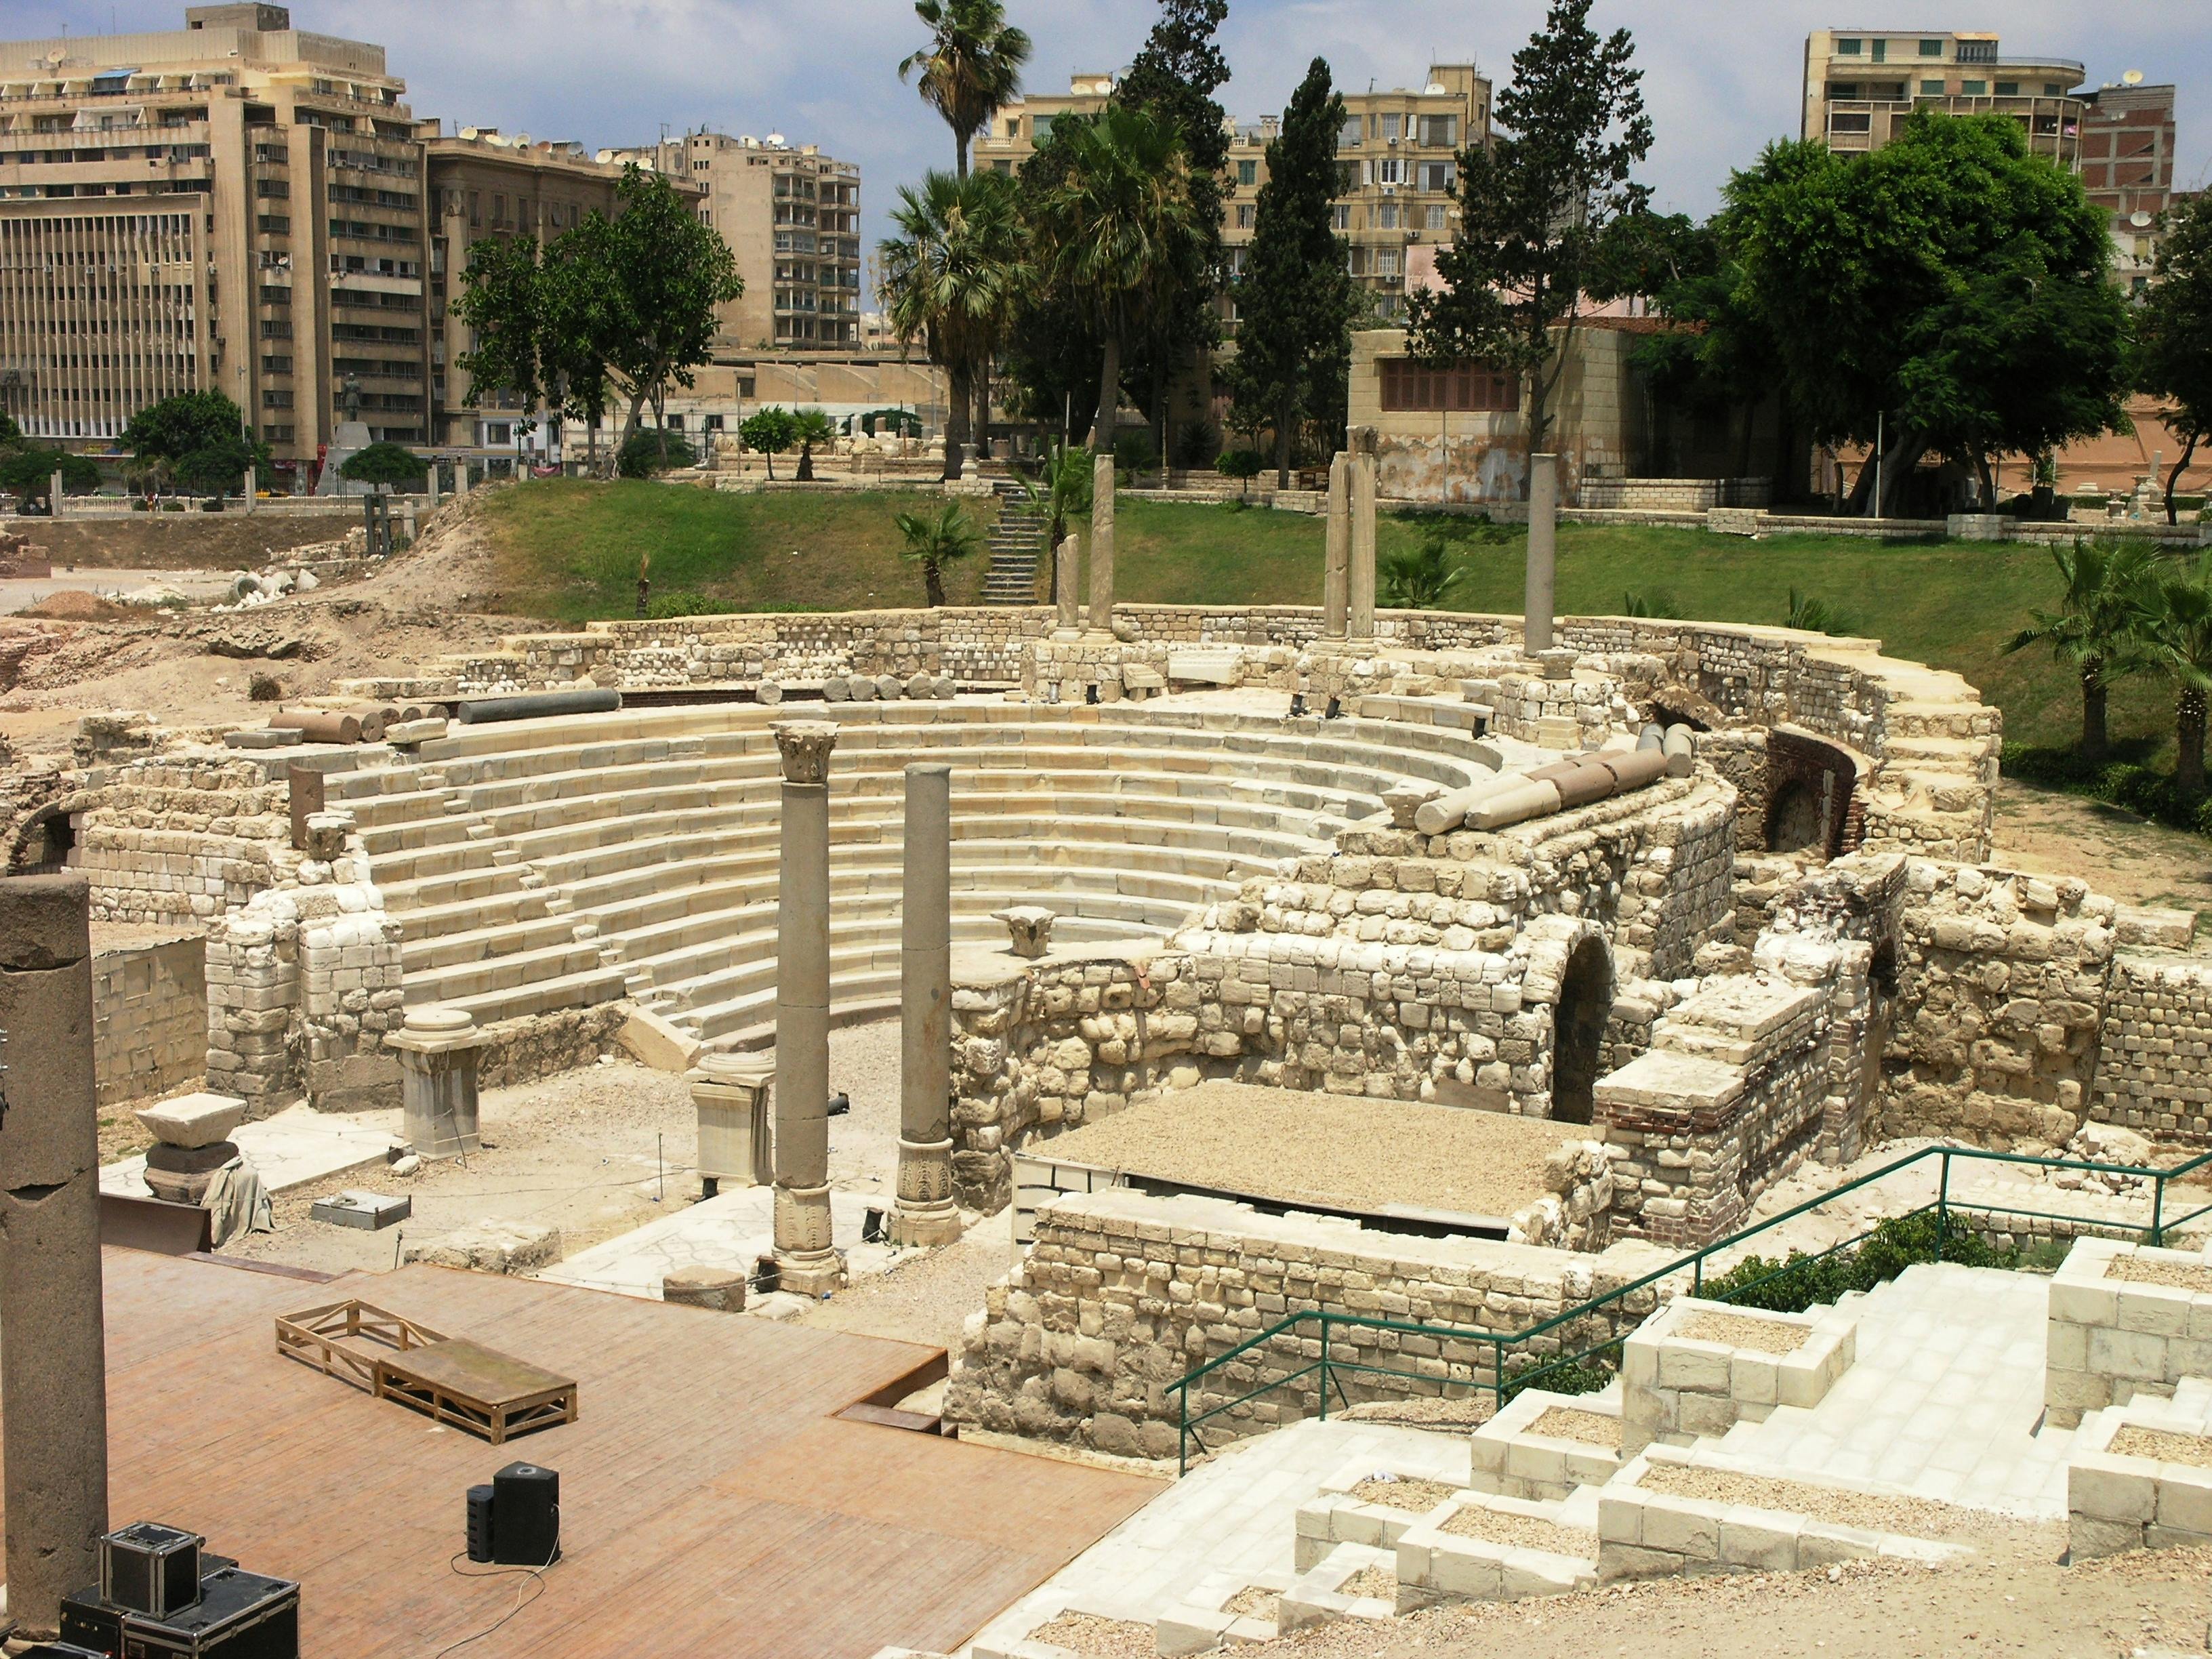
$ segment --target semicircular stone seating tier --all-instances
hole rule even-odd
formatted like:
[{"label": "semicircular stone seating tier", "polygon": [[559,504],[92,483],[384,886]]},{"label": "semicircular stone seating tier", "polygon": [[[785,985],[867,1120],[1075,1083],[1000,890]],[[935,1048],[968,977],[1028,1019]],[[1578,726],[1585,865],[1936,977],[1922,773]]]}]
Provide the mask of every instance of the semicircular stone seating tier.
[{"label": "semicircular stone seating tier", "polygon": [[1339,830],[1383,811],[1382,792],[1401,783],[1458,787],[1486,767],[1464,732],[1355,719],[1291,724],[1241,715],[975,702],[923,705],[715,705],[455,729],[411,764],[333,777],[335,801],[352,811],[388,913],[400,920],[406,1001],[454,1004],[488,1024],[633,996],[716,1047],[757,1043],[771,1036],[775,981],[780,775],[773,720],[833,717],[842,727],[830,769],[832,1012],[847,1020],[896,1008],[904,765],[921,759],[952,765],[955,945],[1006,942],[991,912],[1018,903],[1055,911],[1054,945],[1164,937],[1200,908],[1297,858],[1332,851]]}]

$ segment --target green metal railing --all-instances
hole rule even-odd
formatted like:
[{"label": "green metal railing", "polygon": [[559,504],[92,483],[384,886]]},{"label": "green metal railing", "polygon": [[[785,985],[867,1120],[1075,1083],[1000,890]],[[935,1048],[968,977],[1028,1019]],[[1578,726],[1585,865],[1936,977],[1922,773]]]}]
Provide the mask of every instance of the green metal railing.
[{"label": "green metal railing", "polygon": [[[2152,1246],[2212,1211],[2212,1202],[2177,1215],[2168,1214],[2167,1186],[2212,1163],[2210,1152],[2166,1170],[1961,1148],[1930,1147],[1911,1154],[1517,1332],[1504,1333],[1310,1309],[1293,1313],[1168,1385],[1179,1401],[1179,1472],[1187,1471],[1192,1441],[1208,1420],[1314,1377],[1321,1418],[1328,1417],[1332,1389],[1340,1404],[1349,1404],[1343,1376],[1375,1376],[1491,1395],[1498,1404],[1540,1379],[1618,1349],[1625,1332],[1620,1315],[1631,1300],[1681,1273],[1691,1275],[1690,1294],[1703,1293],[1708,1261],[1824,1205],[1933,1159],[1941,1163],[1935,1200],[1891,1217],[1816,1254],[1796,1255],[1769,1273],[1729,1290],[1735,1298],[1866,1240],[1882,1226],[1933,1213],[1936,1218],[1936,1259],[1942,1260],[1951,1243],[1954,1210],[1977,1218],[2004,1217],[2110,1231],[2135,1230],[2133,1224],[2112,1218],[2015,1208],[1980,1200],[1956,1201],[1949,1190],[1956,1162],[1991,1163],[2124,1176],[2152,1182],[2151,1216],[2141,1236]],[[1208,1376],[1256,1369],[1261,1351],[1285,1338],[1299,1341],[1305,1363],[1193,1414],[1194,1390]],[[1369,1348],[1413,1358],[1411,1370],[1333,1352],[1332,1333],[1380,1333]],[[1578,1349],[1574,1327],[1593,1320],[1607,1322],[1603,1336]],[[1534,1345],[1548,1339],[1561,1349],[1534,1359]]]}]

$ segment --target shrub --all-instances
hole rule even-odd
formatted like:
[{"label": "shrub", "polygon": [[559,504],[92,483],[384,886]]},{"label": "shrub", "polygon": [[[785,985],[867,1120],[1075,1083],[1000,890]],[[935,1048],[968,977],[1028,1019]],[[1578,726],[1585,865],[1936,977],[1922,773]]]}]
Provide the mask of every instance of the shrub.
[{"label": "shrub", "polygon": [[726,614],[738,608],[728,602],[716,599],[696,591],[681,591],[656,597],[650,600],[646,613],[647,618],[657,620],[690,617]]},{"label": "shrub", "polygon": [[1249,482],[1260,473],[1264,465],[1263,458],[1258,451],[1248,447],[1224,451],[1214,462],[1215,471],[1224,477],[1239,480],[1243,487],[1239,495],[1249,492]]},{"label": "shrub", "polygon": [[256,671],[250,675],[248,692],[249,702],[262,702],[281,701],[284,696],[284,687],[276,677]]},{"label": "shrub", "polygon": [[649,477],[658,472],[693,465],[698,457],[682,434],[641,427],[622,448],[617,461],[618,476],[632,478]]},{"label": "shrub", "polygon": [[1378,586],[1381,601],[1390,607],[1409,609],[1433,609],[1440,606],[1457,585],[1464,573],[1451,567],[1447,537],[1431,531],[1417,549],[1390,556],[1381,562]]},{"label": "shrub", "polygon": [[1158,466],[1158,450],[1152,432],[1146,428],[1121,432],[1116,434],[1113,447],[1117,472],[1124,475],[1152,471]]},{"label": "shrub", "polygon": [[1204,468],[1219,448],[1218,433],[1209,422],[1197,421],[1177,428],[1174,441],[1175,464],[1185,469]]}]

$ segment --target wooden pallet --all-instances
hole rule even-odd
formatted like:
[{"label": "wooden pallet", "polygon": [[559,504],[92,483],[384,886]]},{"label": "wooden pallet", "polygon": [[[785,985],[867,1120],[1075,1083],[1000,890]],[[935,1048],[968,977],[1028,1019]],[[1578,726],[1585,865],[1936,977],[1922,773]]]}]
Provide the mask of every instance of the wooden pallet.
[{"label": "wooden pallet", "polygon": [[577,1420],[577,1382],[465,1339],[453,1338],[367,1303],[351,1299],[276,1319],[277,1352],[443,1423],[479,1435],[495,1445],[520,1435]]}]

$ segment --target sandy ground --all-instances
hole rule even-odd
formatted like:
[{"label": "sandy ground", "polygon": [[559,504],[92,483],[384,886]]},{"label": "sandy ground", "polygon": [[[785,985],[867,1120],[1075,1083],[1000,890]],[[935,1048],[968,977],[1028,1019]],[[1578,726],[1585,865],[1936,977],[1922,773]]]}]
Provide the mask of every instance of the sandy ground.
[{"label": "sandy ground", "polygon": [[159,588],[191,600],[205,601],[228,595],[230,579],[228,572],[168,570],[151,568],[82,568],[65,571],[58,567],[52,578],[0,578],[0,613],[15,613],[63,592],[84,592],[119,599],[150,588]]},{"label": "sandy ground", "polygon": [[[2001,783],[1996,805],[1995,865],[2024,872],[2080,877],[2096,890],[2124,902],[2212,912],[2212,840],[2154,824],[2120,808],[2052,791],[2043,790],[2008,779]],[[2212,931],[2199,927],[2198,949],[2212,948]]]}]

